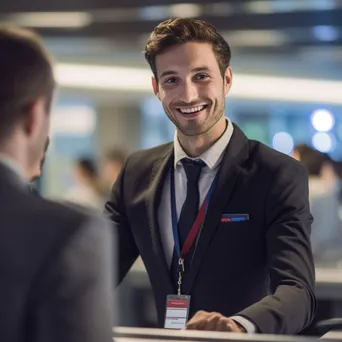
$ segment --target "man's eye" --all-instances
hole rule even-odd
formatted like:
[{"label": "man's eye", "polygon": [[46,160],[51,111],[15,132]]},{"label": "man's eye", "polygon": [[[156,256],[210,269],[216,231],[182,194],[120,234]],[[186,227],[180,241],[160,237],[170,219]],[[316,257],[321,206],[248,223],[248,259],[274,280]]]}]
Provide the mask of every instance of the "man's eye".
[{"label": "man's eye", "polygon": [[173,78],[169,78],[164,82],[167,83],[175,83],[176,82],[176,78],[172,77]]},{"label": "man's eye", "polygon": [[199,74],[194,77],[198,80],[202,80],[208,78],[208,75],[204,74]]}]

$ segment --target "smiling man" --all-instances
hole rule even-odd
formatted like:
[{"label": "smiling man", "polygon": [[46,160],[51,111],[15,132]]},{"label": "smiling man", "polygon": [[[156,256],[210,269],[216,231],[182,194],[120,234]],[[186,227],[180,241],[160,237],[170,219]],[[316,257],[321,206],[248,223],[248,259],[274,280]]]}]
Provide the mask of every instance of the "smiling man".
[{"label": "smiling man", "polygon": [[228,44],[212,25],[200,20],[182,18],[167,20],[158,25],[149,37],[145,50],[145,56],[153,72],[152,84],[154,92],[161,102],[166,114],[176,127],[174,142],[137,152],[128,158],[113,188],[111,200],[105,205],[107,213],[118,228],[120,252],[120,280],[124,277],[137,257],[141,255],[150,278],[156,302],[159,325],[168,328],[292,334],[299,332],[312,321],[315,311],[314,268],[309,237],[312,219],[309,209],[307,176],[303,167],[290,157],[275,151],[257,141],[249,140],[238,127],[225,117],[225,97],[232,86],[231,52]]}]

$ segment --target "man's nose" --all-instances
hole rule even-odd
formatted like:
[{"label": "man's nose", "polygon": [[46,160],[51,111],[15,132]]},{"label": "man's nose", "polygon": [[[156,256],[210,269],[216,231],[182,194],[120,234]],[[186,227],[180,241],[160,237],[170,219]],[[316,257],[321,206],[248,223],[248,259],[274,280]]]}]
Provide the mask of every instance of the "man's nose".
[{"label": "man's nose", "polygon": [[189,104],[197,100],[198,98],[198,94],[196,85],[189,81],[190,82],[185,82],[183,88],[182,86],[180,97],[180,101],[184,102],[185,103],[189,103]]}]

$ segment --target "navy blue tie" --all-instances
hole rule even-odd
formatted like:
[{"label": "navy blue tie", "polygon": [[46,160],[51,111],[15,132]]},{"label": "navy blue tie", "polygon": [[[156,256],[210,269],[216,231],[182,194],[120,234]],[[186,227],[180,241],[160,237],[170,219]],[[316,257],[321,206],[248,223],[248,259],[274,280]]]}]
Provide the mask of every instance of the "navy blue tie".
[{"label": "navy blue tie", "polygon": [[180,242],[181,249],[187,237],[196,218],[199,208],[199,188],[198,183],[203,166],[205,165],[203,161],[199,160],[193,160],[186,158],[181,161],[185,171],[187,178],[187,193],[186,198],[181,211],[178,222],[178,227]]},{"label": "navy blue tie", "polygon": [[[181,250],[185,241],[197,216],[199,208],[199,188],[198,183],[199,179],[202,169],[205,164],[202,160],[193,160],[186,158],[181,161],[183,166],[187,177],[187,192],[185,201],[182,207],[178,222],[178,229],[180,246]],[[171,274],[174,281],[176,283],[177,276],[178,262],[178,258],[175,249],[174,249],[171,266]]]}]

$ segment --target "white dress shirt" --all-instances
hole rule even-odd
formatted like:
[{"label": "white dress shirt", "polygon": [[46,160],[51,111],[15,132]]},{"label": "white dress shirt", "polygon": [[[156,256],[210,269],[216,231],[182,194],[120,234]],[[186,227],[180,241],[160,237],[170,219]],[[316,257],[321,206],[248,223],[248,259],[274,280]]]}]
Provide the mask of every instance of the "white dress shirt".
[{"label": "white dress shirt", "polygon": [[[182,158],[189,158],[195,160],[201,159],[205,164],[202,170],[199,181],[199,207],[202,204],[217,173],[225,150],[233,134],[234,127],[231,121],[227,118],[227,127],[225,131],[218,141],[200,156],[197,158],[191,158],[185,153],[178,140],[176,131],[174,138],[174,177],[176,204],[176,210],[178,219],[187,194],[187,178],[181,162]],[[161,238],[165,255],[168,266],[171,267],[172,258],[174,247],[174,240],[172,228],[170,197],[170,173],[166,178],[163,189],[161,202],[158,213],[158,221],[160,229]],[[256,330],[254,324],[245,318],[240,316],[234,316],[233,319],[244,327],[248,333],[254,333]]]}]

